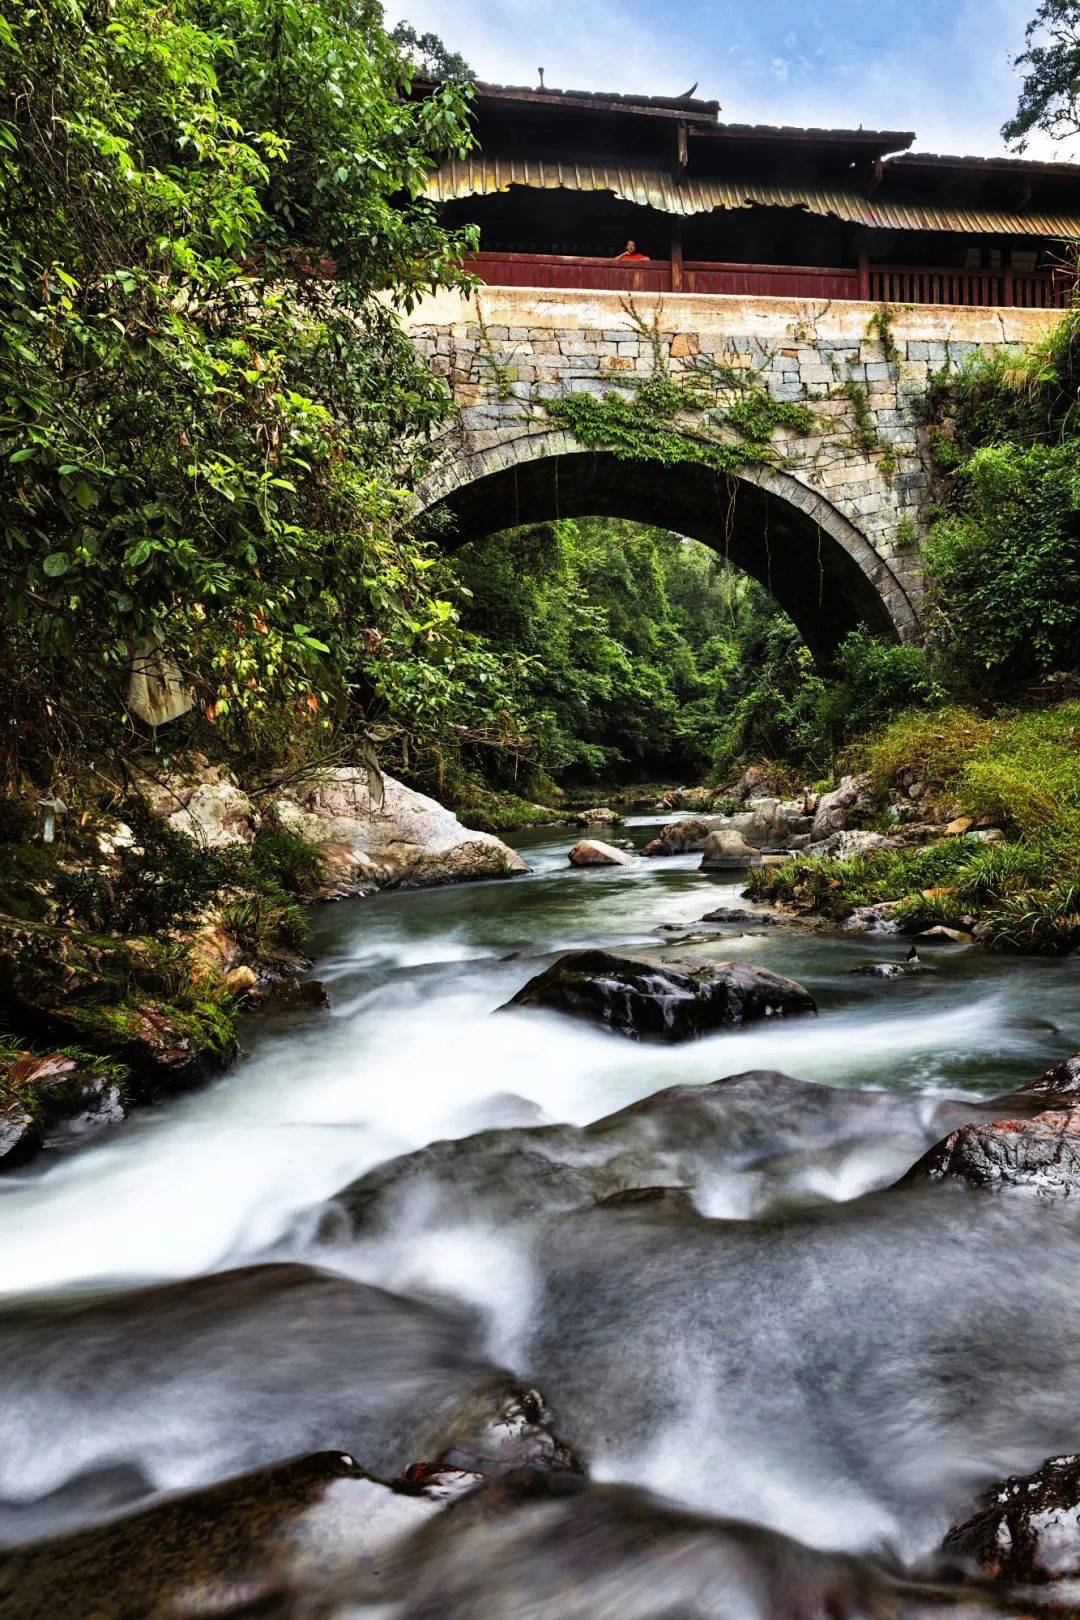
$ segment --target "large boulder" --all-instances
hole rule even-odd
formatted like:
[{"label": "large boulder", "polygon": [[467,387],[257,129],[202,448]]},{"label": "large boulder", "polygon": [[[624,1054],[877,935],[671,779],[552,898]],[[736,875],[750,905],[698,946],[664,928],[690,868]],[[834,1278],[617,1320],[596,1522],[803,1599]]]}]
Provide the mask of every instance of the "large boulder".
[{"label": "large boulder", "polygon": [[617,825],[622,819],[614,810],[608,807],[594,807],[575,812],[569,819],[572,824],[585,828]]},{"label": "large boulder", "polygon": [[809,856],[822,857],[837,860],[845,860],[860,856],[872,851],[895,848],[894,842],[883,834],[865,829],[848,829],[836,831],[818,842],[810,841],[801,852]]},{"label": "large boulder", "polygon": [[341,767],[322,771],[284,789],[273,806],[281,826],[300,835],[320,849],[327,866],[322,898],[365,893],[381,887],[422,887],[477,879],[513,876],[528,869],[520,856],[494,835],[466,829],[450,810],[388,776],[384,776],[381,803],[373,789],[372,775],[362,767]]},{"label": "large boulder", "polygon": [[626,866],[632,864],[632,859],[627,853],[601,840],[582,839],[572,848],[568,857],[570,864],[579,867],[612,866]]},{"label": "large boulder", "polygon": [[783,800],[773,798],[753,798],[747,801],[745,810],[725,818],[721,825],[739,833],[750,844],[762,849],[786,847],[793,838],[810,834],[813,818],[804,813],[803,800]]},{"label": "large boulder", "polygon": [[1046,1111],[1026,1119],[1003,1119],[963,1125],[930,1149],[905,1177],[905,1182],[955,1180],[976,1188],[1022,1188],[1046,1198],[1061,1198],[1080,1194],[1080,1112],[1070,1108]]},{"label": "large boulder", "polygon": [[685,817],[664,827],[657,837],[646,844],[643,853],[647,856],[669,856],[687,853],[701,852],[710,832],[717,824],[716,819],[708,820],[698,817]]},{"label": "large boulder", "polygon": [[740,871],[762,864],[762,856],[759,850],[751,846],[737,831],[718,829],[711,832],[705,842],[701,864],[701,870],[726,871]]},{"label": "large boulder", "polygon": [[816,1002],[800,984],[748,963],[691,964],[620,956],[601,950],[585,950],[565,956],[531,980],[513,997],[506,1007],[546,1008],[595,1022],[632,1038],[674,1042],[697,1038],[717,1029],[736,1027],[759,1020],[816,1013]]},{"label": "large boulder", "polygon": [[141,776],[135,781],[136,790],[152,814],[193,839],[201,848],[214,850],[250,843],[258,827],[259,819],[253,804],[229,773],[196,753],[182,767],[157,777]]},{"label": "large boulder", "polygon": [[864,775],[848,775],[841,778],[838,788],[819,797],[811,829],[811,843],[817,843],[850,826],[853,819],[869,807],[869,778]]}]

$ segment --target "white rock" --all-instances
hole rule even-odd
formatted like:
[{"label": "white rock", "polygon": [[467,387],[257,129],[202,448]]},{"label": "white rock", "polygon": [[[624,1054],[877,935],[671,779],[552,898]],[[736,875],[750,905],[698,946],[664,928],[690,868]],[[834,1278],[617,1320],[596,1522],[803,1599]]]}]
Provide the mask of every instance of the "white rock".
[{"label": "white rock", "polygon": [[632,864],[631,857],[619,849],[603,841],[585,839],[576,844],[570,852],[568,857],[570,864],[580,867],[601,866],[627,866]]},{"label": "white rock", "polygon": [[249,798],[237,785],[224,776],[217,780],[205,782],[196,787],[183,807],[176,810],[166,818],[167,825],[191,837],[203,849],[216,850],[235,845],[251,843],[258,826],[258,816]]},{"label": "white rock", "polygon": [[328,865],[324,896],[366,893],[378,887],[420,887],[467,880],[509,876],[528,870],[522,858],[494,835],[466,829],[448,809],[390,777],[383,776],[384,796],[380,806],[373,801],[366,771],[361,767],[341,767],[322,771],[283,790],[273,808],[282,825],[320,848]]}]

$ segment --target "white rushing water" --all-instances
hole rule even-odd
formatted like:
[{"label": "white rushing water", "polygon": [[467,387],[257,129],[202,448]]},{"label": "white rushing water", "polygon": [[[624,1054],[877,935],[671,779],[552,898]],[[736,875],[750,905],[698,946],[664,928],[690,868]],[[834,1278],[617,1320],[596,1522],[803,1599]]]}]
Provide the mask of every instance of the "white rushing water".
[{"label": "white rushing water", "polygon": [[[824,1015],[814,1022],[764,1025],[674,1048],[643,1047],[545,1014],[490,1016],[540,967],[545,953],[587,945],[664,941],[663,925],[690,925],[713,905],[739,905],[739,887],[698,873],[696,855],[606,871],[568,871],[569,832],[553,830],[523,841],[533,873],[512,882],[383,897],[326,909],[319,917],[319,972],[330,988],[334,1010],[278,1029],[252,1029],[254,1052],[233,1072],[200,1091],[134,1117],[106,1138],[0,1182],[0,1291],[11,1294],[103,1279],[177,1277],[241,1262],[273,1245],[299,1217],[377,1162],[437,1139],[495,1126],[556,1121],[585,1123],[666,1086],[761,1067],[838,1085],[954,1091],[968,1087],[988,1095],[1045,1067],[1045,1055],[1078,1042],[1062,964],[943,956],[924,978],[898,985],[852,979],[848,970],[860,961],[902,954],[896,942],[825,940],[784,930],[726,931],[724,951],[800,978],[818,997]],[[746,1213],[753,1197],[727,1188],[710,1213]],[[851,1196],[863,1188],[859,1174],[849,1184],[824,1171],[822,1196]],[[634,824],[640,842],[657,817]]]}]

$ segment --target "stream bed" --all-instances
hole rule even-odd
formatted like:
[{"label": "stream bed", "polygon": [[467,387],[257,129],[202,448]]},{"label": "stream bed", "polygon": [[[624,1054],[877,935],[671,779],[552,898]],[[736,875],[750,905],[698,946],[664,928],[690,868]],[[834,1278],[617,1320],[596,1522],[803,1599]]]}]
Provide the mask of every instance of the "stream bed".
[{"label": "stream bed", "polygon": [[[333,1008],[250,1022],[245,1060],[208,1087],[50,1155],[0,1183],[0,1545],[0,1608],[5,1614],[377,1616],[382,1620],[644,1620],[923,1612],[942,1538],[988,1485],[1080,1444],[1080,1203],[896,1182],[980,1100],[1013,1090],[1080,1046],[1076,962],[936,949],[919,976],[886,981],[852,973],[862,963],[903,959],[908,942],[699,921],[714,906],[741,906],[740,885],[699,872],[696,854],[592,871],[569,868],[570,830],[545,828],[515,839],[532,871],[510,881],[391,894],[319,909],[314,950]],[[561,951],[595,945],[752,962],[801,981],[817,999],[820,1016],[723,1032],[684,1046],[642,1045],[552,1013],[495,1011]],[[455,1471],[465,1483],[506,1473],[497,1505],[480,1492],[444,1506]],[[640,817],[625,829],[640,848],[661,819]],[[190,1523],[173,1497],[209,1492]],[[222,1543],[191,1528],[199,1514],[222,1530]],[[422,1482],[393,1496],[380,1480]]]}]

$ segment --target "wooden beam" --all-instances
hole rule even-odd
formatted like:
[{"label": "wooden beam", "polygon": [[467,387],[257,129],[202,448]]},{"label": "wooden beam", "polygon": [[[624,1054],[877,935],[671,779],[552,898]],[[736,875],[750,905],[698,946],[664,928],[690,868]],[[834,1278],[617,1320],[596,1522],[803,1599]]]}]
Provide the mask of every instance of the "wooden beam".
[{"label": "wooden beam", "polygon": [[672,224],[670,239],[670,266],[671,290],[676,293],[682,291],[684,282],[683,271],[683,247],[681,222],[676,221]]},{"label": "wooden beam", "polygon": [[688,133],[685,121],[680,121],[677,126],[677,146],[676,175],[680,180],[685,174],[688,167]]}]

